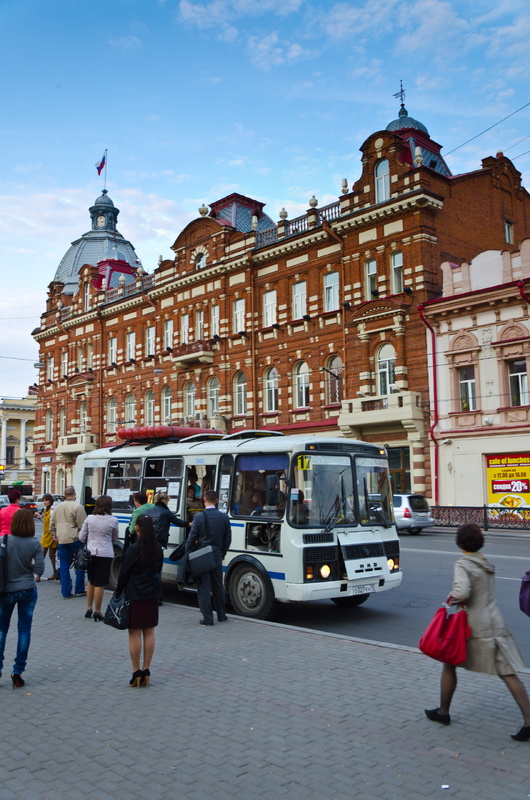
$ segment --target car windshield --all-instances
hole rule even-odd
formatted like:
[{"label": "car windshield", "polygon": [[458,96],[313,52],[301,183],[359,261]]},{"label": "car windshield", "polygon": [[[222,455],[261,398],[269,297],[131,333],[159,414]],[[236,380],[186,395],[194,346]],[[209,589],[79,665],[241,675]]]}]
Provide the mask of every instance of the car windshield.
[{"label": "car windshield", "polygon": [[356,456],[355,462],[357,485],[359,501],[359,510],[361,524],[383,523],[387,528],[392,524],[391,487],[387,462],[381,459],[361,456]]},{"label": "car windshield", "polygon": [[337,521],[342,524],[355,523],[356,517],[353,493],[353,478],[352,463],[349,456],[326,455],[305,452],[294,457],[293,462],[293,473],[289,499],[289,521],[296,526],[311,526],[331,528]]}]

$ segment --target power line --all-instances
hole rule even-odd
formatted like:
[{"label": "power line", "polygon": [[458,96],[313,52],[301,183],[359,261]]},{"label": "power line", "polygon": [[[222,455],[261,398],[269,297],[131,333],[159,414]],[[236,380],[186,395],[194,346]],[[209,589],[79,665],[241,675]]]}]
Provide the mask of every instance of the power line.
[{"label": "power line", "polygon": [[15,357],[4,356],[0,355],[0,358],[4,359],[15,360],[27,361],[31,361],[35,362],[35,358],[31,359]]},{"label": "power line", "polygon": [[529,102],[518,109],[497,122],[480,133],[469,139],[457,147],[447,153],[444,154],[446,157],[460,149],[460,148],[473,141],[503,122],[519,112],[530,105],[530,102]]},{"label": "power line", "polygon": [[519,144],[529,138],[530,138],[530,135],[527,135],[509,147],[508,148],[504,148],[503,151],[504,153],[507,152],[512,149]]}]

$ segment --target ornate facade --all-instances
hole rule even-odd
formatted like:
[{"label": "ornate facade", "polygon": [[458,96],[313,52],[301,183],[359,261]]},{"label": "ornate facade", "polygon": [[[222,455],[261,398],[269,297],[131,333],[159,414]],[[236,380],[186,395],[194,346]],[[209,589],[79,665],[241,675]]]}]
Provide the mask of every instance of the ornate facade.
[{"label": "ornate facade", "polygon": [[528,232],[530,199],[513,164],[501,154],[483,159],[481,169],[452,177],[436,141],[403,109],[386,130],[373,133],[362,146],[362,173],[352,186],[344,180],[341,197],[324,208],[312,197],[305,215],[290,221],[283,209],[276,224],[264,212],[262,203],[236,193],[199,209],[200,215],[180,232],[172,246],[173,256],[147,275],[139,265],[131,280],[131,263],[108,255],[78,267],[76,288],[68,295],[61,279],[50,284],[46,310],[34,335],[39,344],[42,369],[36,437],[51,462],[52,479],[68,481],[76,455],[115,440],[117,427],[169,422],[228,429],[270,427],[289,433],[299,431],[343,434],[388,446],[396,491],[412,490],[431,495],[429,431],[433,423],[428,384],[425,328],[416,307],[442,292],[442,262],[467,263],[485,249],[512,250]]}]

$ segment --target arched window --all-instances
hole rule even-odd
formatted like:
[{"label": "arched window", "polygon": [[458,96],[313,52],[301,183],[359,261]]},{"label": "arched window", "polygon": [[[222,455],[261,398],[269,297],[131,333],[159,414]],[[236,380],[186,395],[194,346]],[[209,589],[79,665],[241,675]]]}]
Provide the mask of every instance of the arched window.
[{"label": "arched window", "polygon": [[60,408],[59,415],[59,436],[66,436],[66,409],[64,406]]},{"label": "arched window", "polygon": [[310,400],[309,395],[309,366],[304,362],[299,362],[296,366],[294,372],[294,394],[295,408],[308,408]]},{"label": "arched window", "polygon": [[83,300],[84,310],[85,311],[89,311],[90,307],[90,284],[87,280],[84,284]]},{"label": "arched window", "polygon": [[329,357],[326,363],[325,373],[326,377],[326,404],[331,405],[341,403],[343,395],[343,383],[342,378],[343,366],[342,361],[339,356],[334,355]]},{"label": "arched window", "polygon": [[187,381],[184,385],[183,391],[184,407],[184,415],[187,417],[194,417],[195,413],[195,384],[191,381]]},{"label": "arched window", "polygon": [[56,490],[57,494],[63,495],[65,487],[65,480],[64,471],[62,467],[57,470],[56,477]]},{"label": "arched window", "polygon": [[216,377],[212,377],[209,381],[207,394],[208,400],[208,416],[211,417],[219,413],[219,405],[220,383]]},{"label": "arched window", "polygon": [[125,399],[125,421],[127,425],[134,425],[136,422],[136,403],[135,396],[130,392]]},{"label": "arched window", "polygon": [[116,433],[117,415],[117,405],[115,397],[111,397],[108,402],[107,411],[107,426],[108,432],[113,434]]},{"label": "arched window", "polygon": [[163,387],[161,394],[162,404],[162,422],[165,424],[170,424],[172,419],[172,389],[167,385]]},{"label": "arched window", "polygon": [[279,378],[277,370],[273,367],[266,370],[264,378],[265,410],[267,412],[274,412],[278,411],[278,380]]},{"label": "arched window", "polygon": [[234,410],[236,416],[241,416],[246,414],[247,410],[247,383],[245,374],[239,371],[234,378]]},{"label": "arched window", "polygon": [[51,410],[47,410],[45,416],[45,438],[47,442],[52,441],[53,437],[53,414]]},{"label": "arched window", "polygon": [[389,344],[384,344],[379,350],[377,356],[377,371],[378,393],[382,395],[386,395],[390,393],[392,384],[395,384],[395,374],[396,354],[393,346]]},{"label": "arched window", "polygon": [[144,417],[145,425],[150,426],[154,425],[154,392],[150,390],[145,394],[144,403]]},{"label": "arched window", "polygon": [[79,407],[79,428],[81,433],[85,433],[87,429],[87,405],[85,401],[82,401]]},{"label": "arched window", "polygon": [[390,199],[390,187],[389,164],[388,159],[381,159],[377,164],[375,170],[375,179],[376,203],[384,202]]}]

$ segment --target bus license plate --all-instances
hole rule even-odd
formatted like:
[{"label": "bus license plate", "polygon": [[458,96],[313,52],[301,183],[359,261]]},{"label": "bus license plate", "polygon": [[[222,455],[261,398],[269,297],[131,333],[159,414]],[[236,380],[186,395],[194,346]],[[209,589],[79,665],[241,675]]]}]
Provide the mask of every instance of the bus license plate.
[{"label": "bus license plate", "polygon": [[352,594],[360,594],[371,593],[375,591],[375,583],[370,585],[356,586],[352,587]]}]

